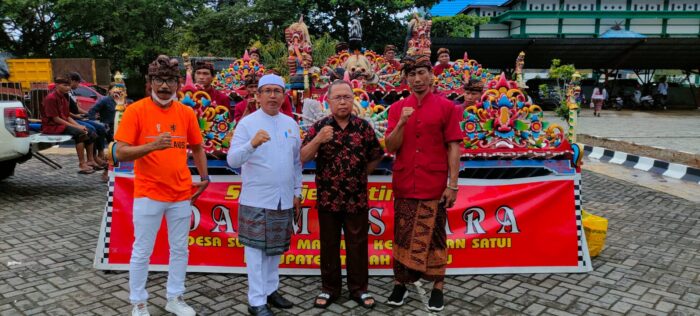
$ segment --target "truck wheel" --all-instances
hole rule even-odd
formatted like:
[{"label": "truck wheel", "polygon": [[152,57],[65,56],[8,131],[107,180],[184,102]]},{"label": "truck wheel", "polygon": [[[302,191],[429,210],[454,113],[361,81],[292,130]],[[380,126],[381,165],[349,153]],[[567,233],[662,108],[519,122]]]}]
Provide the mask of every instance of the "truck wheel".
[{"label": "truck wheel", "polygon": [[5,162],[0,162],[0,180],[2,180],[14,174],[14,170],[16,165],[16,161],[3,161]]}]

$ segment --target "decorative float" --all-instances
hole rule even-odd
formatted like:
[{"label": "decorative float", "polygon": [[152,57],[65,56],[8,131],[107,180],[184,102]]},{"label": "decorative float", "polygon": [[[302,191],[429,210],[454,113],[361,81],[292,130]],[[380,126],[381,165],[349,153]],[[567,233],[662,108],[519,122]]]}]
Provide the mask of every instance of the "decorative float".
[{"label": "decorative float", "polygon": [[[469,79],[486,81],[485,90],[476,105],[466,107],[462,115],[463,146],[457,203],[447,213],[448,274],[537,273],[564,273],[587,272],[592,270],[581,222],[580,173],[581,147],[571,143],[575,118],[569,130],[546,121],[539,106],[531,103],[523,91],[522,76],[524,53],[516,61],[516,81],[507,80],[505,73],[494,76],[466,54],[435,79],[438,93],[455,98],[461,94],[461,85]],[[383,56],[355,45],[341,48],[318,72],[311,72],[312,53],[307,27],[301,19],[284,32],[289,48],[288,65],[292,74],[289,87],[289,95],[297,109],[301,134],[317,120],[329,114],[324,95],[330,81],[338,76],[338,68],[345,70],[341,77],[351,82],[355,96],[353,112],[371,122],[379,138],[383,140],[388,110],[392,102],[408,95],[397,68]],[[231,175],[222,160],[209,160],[212,183],[192,207],[189,272],[246,273],[242,246],[237,237],[237,213],[241,184],[239,175]],[[95,258],[95,268],[110,270],[127,270],[133,237],[131,220],[133,181],[129,163],[118,163],[113,170],[110,191]],[[376,275],[392,275],[393,203],[390,175],[371,175],[368,186],[370,231],[368,240],[370,273]],[[319,274],[319,230],[315,205],[317,194],[310,163],[304,176],[302,217],[294,226],[291,250],[281,257],[281,274]],[[188,81],[181,91],[180,98],[198,113],[203,135],[207,136],[214,152],[226,153],[227,138],[236,126],[227,121],[227,112],[208,102],[207,95],[198,93]],[[217,75],[218,87],[230,93],[244,93],[242,80],[249,73],[262,74],[264,67],[245,55]],[[407,42],[408,54],[430,54],[430,22],[414,14]],[[161,228],[151,260],[151,270],[167,271],[168,251],[165,229]],[[362,37],[358,12],[354,12],[350,42]],[[390,157],[381,168],[385,173],[391,170]],[[570,97],[573,101],[578,90],[572,84]]]}]

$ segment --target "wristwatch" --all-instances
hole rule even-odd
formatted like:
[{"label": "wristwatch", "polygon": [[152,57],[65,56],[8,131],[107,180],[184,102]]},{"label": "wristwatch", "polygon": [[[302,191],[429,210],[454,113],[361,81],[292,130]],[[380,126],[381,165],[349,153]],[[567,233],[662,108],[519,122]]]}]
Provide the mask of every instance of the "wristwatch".
[{"label": "wristwatch", "polygon": [[200,182],[207,181],[211,182],[210,176],[206,175],[208,176],[200,177]]}]

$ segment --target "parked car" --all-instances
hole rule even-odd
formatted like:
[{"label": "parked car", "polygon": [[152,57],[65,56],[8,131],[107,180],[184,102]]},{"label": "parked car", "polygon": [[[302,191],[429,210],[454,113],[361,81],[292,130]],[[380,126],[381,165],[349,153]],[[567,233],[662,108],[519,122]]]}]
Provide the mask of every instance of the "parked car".
[{"label": "parked car", "polygon": [[28,120],[28,114],[21,101],[0,101],[0,114],[3,126],[0,130],[0,180],[4,179],[14,174],[15,167],[17,163],[21,163],[31,158],[30,143]]},{"label": "parked car", "polygon": [[[107,95],[107,90],[103,88],[94,84],[85,82],[81,82],[79,87],[75,91],[76,97],[79,105],[83,110],[88,111],[92,108],[97,101],[104,96]],[[48,85],[49,92],[53,90],[55,85],[53,82]]]},{"label": "parked car", "polygon": [[[553,110],[559,106],[559,97],[557,91],[557,79],[539,78],[535,78],[526,81],[526,86],[529,87],[525,90],[528,96],[532,97],[532,102],[545,110]],[[544,84],[548,87],[546,91],[540,91],[540,86]]]}]

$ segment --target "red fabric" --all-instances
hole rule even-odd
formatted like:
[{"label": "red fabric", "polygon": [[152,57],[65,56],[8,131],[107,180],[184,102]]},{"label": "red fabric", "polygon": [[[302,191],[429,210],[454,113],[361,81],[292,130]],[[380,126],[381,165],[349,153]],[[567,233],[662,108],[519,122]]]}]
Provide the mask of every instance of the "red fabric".
[{"label": "red fabric", "polygon": [[414,94],[393,104],[389,109],[387,136],[392,133],[400,119],[403,107],[412,107],[416,110],[404,126],[404,135],[402,144],[396,154],[396,158],[393,168],[393,175],[392,179],[395,196],[398,198],[427,200],[440,198],[446,186],[448,172],[447,143],[455,141],[461,141],[463,137],[459,125],[459,113],[451,101],[430,92],[419,101]]},{"label": "red fabric", "polygon": [[393,68],[397,70],[401,70],[401,64],[398,60],[392,59],[394,60],[388,60],[388,62]]},{"label": "red fabric", "polygon": [[65,125],[54,122],[53,117],[59,117],[67,121],[70,114],[69,107],[69,102],[65,95],[60,93],[56,90],[55,90],[45,98],[42,105],[42,123],[41,132],[47,134],[62,134],[66,127]]},{"label": "red fabric", "polygon": [[[252,104],[248,105],[248,98],[236,104],[234,110],[234,121],[237,122],[242,118],[245,111],[246,107],[248,107],[248,115],[254,112],[258,109]],[[294,119],[292,112],[291,102],[289,98],[285,94],[285,101],[280,108],[280,112]]]},{"label": "red fabric", "polygon": [[448,69],[452,67],[453,66],[449,64],[447,65],[438,64],[437,66],[433,67],[433,71],[435,76],[437,76],[441,74],[446,69]]},{"label": "red fabric", "polygon": [[217,105],[221,105],[225,106],[230,109],[230,104],[229,97],[225,94],[215,89],[212,85],[208,88],[203,90],[204,91],[208,94],[209,94],[213,102],[214,101],[215,101]]}]

